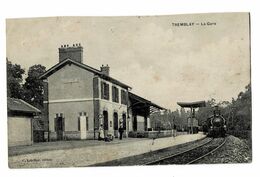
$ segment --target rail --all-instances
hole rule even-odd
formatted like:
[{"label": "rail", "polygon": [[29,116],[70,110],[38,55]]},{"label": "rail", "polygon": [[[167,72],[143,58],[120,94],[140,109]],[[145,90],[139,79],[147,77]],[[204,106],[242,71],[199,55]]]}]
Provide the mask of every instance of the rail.
[{"label": "rail", "polygon": [[[211,151],[206,150],[207,152],[202,154],[202,155],[194,159],[194,157],[192,160],[188,159],[192,157],[186,155],[191,154],[195,152],[191,152],[193,151],[198,151],[200,147],[201,150],[203,148],[201,147],[208,145],[214,141],[212,140],[217,140],[212,138],[210,140],[202,144],[195,147],[193,147],[184,151],[180,152],[160,158],[156,160],[151,161],[144,164],[142,165],[150,165],[161,164],[165,164],[165,162],[167,162],[166,164],[176,164],[174,163],[170,163],[166,161],[172,161],[173,161],[179,158],[182,162],[183,160],[186,162],[182,164],[192,164],[209,155],[216,151],[225,144],[226,140],[226,138],[223,138],[223,140],[216,148],[209,150]],[[188,157],[186,161],[185,156],[185,155]],[[196,154],[198,154],[198,153],[194,153]]]}]

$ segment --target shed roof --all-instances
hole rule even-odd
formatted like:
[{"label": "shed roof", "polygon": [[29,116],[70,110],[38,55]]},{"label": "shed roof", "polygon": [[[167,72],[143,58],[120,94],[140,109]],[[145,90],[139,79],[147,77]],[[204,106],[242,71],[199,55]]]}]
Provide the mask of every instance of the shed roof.
[{"label": "shed roof", "polygon": [[132,107],[136,107],[134,106],[138,104],[139,107],[140,105],[140,104],[144,106],[142,107],[150,106],[156,109],[162,110],[166,109],[146,99],[135,94],[131,92],[129,92],[129,97],[131,101],[132,99],[133,104],[132,102]]},{"label": "shed roof", "polygon": [[30,113],[40,113],[41,111],[35,107],[24,101],[20,99],[13,98],[9,98],[8,96],[7,101],[7,107],[8,111],[16,111]]}]

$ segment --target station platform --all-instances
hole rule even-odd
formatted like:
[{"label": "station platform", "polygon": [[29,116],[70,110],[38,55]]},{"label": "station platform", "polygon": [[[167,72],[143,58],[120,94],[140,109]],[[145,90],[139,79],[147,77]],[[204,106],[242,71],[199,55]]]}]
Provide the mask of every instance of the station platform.
[{"label": "station platform", "polygon": [[133,138],[128,138],[121,140],[116,139],[111,142],[106,142],[94,140],[78,141],[66,141],[52,142],[38,143],[31,146],[19,147],[13,148],[9,148],[9,168],[40,168],[47,167],[51,168],[56,167],[65,167],[88,166],[121,158],[137,155],[173,146],[193,141],[204,138],[205,136],[202,132],[197,134],[187,135],[181,135],[174,137],[161,138],[157,139]]}]

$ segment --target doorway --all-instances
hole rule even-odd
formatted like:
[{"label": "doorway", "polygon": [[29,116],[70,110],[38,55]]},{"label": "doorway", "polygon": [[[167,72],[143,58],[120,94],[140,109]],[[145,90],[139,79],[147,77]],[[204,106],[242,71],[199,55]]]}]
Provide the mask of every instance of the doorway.
[{"label": "doorway", "polygon": [[108,124],[109,126],[108,121],[108,112],[107,111],[103,111],[103,116],[104,120],[103,124],[105,137],[106,135],[107,137],[108,129]]},{"label": "doorway", "polygon": [[113,121],[114,125],[113,123],[114,127],[114,136],[117,137],[118,137],[118,113],[115,112],[114,115]]},{"label": "doorway", "polygon": [[62,113],[60,116],[56,117],[55,121],[56,119],[56,128],[55,126],[57,135],[57,140],[63,140],[64,125],[64,118],[62,117]]},{"label": "doorway", "polygon": [[126,130],[126,114],[124,113],[122,114],[123,124],[123,129]]}]

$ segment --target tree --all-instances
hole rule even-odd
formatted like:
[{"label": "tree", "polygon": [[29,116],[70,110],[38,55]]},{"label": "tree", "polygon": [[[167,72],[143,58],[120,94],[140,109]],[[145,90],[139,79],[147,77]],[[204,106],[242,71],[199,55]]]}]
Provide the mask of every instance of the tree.
[{"label": "tree", "polygon": [[200,107],[197,112],[196,115],[196,116],[198,119],[198,123],[200,126],[204,124],[208,117],[210,117],[213,113],[213,107],[219,104],[215,102],[217,101],[213,98],[209,99],[211,100],[206,101],[206,106],[204,107]]},{"label": "tree", "polygon": [[17,64],[12,64],[10,60],[9,62],[7,57],[6,61],[7,75],[7,96],[10,97],[15,98],[19,98],[19,99],[23,97],[23,89],[22,87],[23,75],[25,72],[25,70],[21,68],[21,66]]},{"label": "tree", "polygon": [[28,72],[28,76],[25,80],[25,83],[23,87],[24,89],[24,100],[31,104],[40,109],[43,107],[43,98],[44,88],[43,82],[39,77],[46,71],[46,67],[43,66],[39,64],[38,65],[34,65],[30,67]]},{"label": "tree", "polygon": [[212,110],[214,106],[218,105],[222,115],[226,118],[227,122],[227,126],[229,130],[237,130],[241,131],[246,130],[251,130],[251,85],[249,84],[245,87],[245,91],[241,91],[238,95],[236,99],[234,98],[233,97],[231,102],[225,101],[219,102],[217,103],[215,99],[208,100],[206,103],[206,107],[200,108],[199,109],[197,113],[197,116],[199,121],[199,125],[202,125],[205,120],[211,115],[212,115]]},{"label": "tree", "polygon": [[249,84],[245,87],[245,91],[239,93],[237,100],[235,100],[233,107],[235,107],[235,111],[234,124],[235,127],[240,130],[250,130],[251,128],[251,84]]}]

